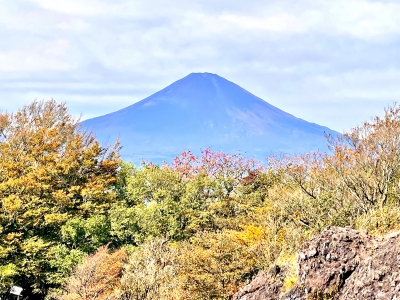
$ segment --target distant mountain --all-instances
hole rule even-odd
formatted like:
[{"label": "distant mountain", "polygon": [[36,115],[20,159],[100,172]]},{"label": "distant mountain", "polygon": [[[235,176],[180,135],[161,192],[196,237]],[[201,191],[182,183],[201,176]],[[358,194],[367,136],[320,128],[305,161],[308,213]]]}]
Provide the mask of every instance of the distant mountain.
[{"label": "distant mountain", "polygon": [[326,142],[324,132],[337,135],[338,133],[322,126],[302,120],[275,107],[255,96],[239,86],[217,75],[208,73],[192,73],[158,92],[136,103],[121,110],[102,116],[87,120],[83,122],[84,127],[94,132],[99,140],[103,142],[112,142],[119,138],[123,147],[122,152],[123,158],[136,163],[142,160],[148,160],[158,163],[164,161],[169,161],[184,150],[191,150],[197,154],[202,149],[210,147],[213,151],[220,150],[231,153],[240,151],[248,156],[263,160],[265,156],[274,152],[301,153],[316,150],[326,151]]}]

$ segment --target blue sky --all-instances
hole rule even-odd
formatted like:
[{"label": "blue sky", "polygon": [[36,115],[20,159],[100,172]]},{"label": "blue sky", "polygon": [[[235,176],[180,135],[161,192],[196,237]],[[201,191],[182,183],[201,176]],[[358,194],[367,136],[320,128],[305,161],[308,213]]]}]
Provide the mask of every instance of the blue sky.
[{"label": "blue sky", "polygon": [[0,101],[2,110],[12,111],[35,100],[50,99],[67,102],[72,113],[85,119],[118,110],[144,98],[192,72],[212,72],[234,82],[270,103],[294,115],[339,131],[348,130],[373,116],[382,114],[384,107],[400,99],[400,1],[336,0],[271,0],[267,1],[249,0],[157,0],[0,0]]}]

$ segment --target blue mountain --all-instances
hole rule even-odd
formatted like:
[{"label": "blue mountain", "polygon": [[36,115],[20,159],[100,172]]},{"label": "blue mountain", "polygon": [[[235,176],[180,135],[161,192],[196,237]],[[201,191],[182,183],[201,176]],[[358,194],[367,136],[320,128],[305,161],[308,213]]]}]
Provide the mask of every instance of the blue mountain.
[{"label": "blue mountain", "polygon": [[278,152],[295,153],[302,153],[318,150],[324,151],[327,149],[324,133],[337,135],[338,133],[328,128],[300,119],[273,106],[237,85],[217,75],[208,73],[192,73],[154,94],[132,105],[118,111],[102,116],[83,121],[84,128],[93,131],[99,140],[105,143],[111,143],[119,138],[122,145],[122,158],[136,163],[142,160],[149,160],[153,162],[169,161],[184,150],[190,150],[198,154],[201,149],[210,148],[215,151],[219,150],[230,153],[239,151],[248,156],[263,160],[269,154]]}]

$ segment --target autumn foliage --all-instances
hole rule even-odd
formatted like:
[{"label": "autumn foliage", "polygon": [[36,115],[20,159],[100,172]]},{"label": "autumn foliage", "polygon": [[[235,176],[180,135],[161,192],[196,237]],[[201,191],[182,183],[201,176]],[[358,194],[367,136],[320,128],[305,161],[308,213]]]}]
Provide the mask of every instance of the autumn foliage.
[{"label": "autumn foliage", "polygon": [[172,162],[159,165],[147,162],[137,166],[119,160],[118,147],[102,147],[93,135],[82,130],[78,122],[69,115],[65,105],[50,102],[35,102],[13,114],[0,114],[0,287],[3,294],[12,283],[23,286],[26,294],[39,299],[54,297],[58,299],[177,299],[229,299],[237,289],[261,270],[269,268],[272,264],[285,265],[291,270],[284,282],[286,288],[293,286],[297,279],[295,264],[297,251],[305,241],[328,226],[350,226],[381,235],[399,228],[400,208],[400,107],[395,105],[385,110],[385,114],[361,125],[342,135],[327,137],[330,153],[310,153],[295,156],[283,155],[268,157],[265,166],[239,154],[229,154],[206,149],[198,156],[187,150]]},{"label": "autumn foliage", "polygon": [[118,250],[110,254],[107,246],[103,246],[93,254],[85,258],[80,265],[76,266],[73,270],[70,278],[68,279],[63,287],[64,293],[55,296],[56,299],[63,300],[88,300],[92,299],[105,300],[117,299],[121,296],[121,292],[119,288],[120,284],[120,279],[122,272],[123,263],[126,258],[126,253],[122,250]]},{"label": "autumn foliage", "polygon": [[93,135],[81,130],[79,122],[69,114],[65,104],[58,104],[54,101],[34,102],[13,114],[0,113],[0,196],[1,200],[0,215],[0,264],[13,266],[12,281],[35,293],[45,293],[57,272],[49,262],[52,258],[55,246],[63,244],[60,232],[61,227],[72,217],[77,216],[85,218],[94,213],[105,213],[116,199],[112,187],[116,179],[119,164],[118,147],[110,148],[100,146]]}]

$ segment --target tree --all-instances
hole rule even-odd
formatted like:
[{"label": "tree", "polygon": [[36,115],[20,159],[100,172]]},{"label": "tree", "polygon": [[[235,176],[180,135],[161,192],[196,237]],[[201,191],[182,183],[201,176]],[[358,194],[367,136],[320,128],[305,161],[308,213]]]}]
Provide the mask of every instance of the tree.
[{"label": "tree", "polygon": [[55,295],[56,299],[63,300],[83,299],[88,300],[92,299],[103,300],[119,299],[120,294],[119,285],[122,272],[123,263],[126,257],[125,251],[121,250],[116,251],[110,254],[107,246],[105,246],[100,248],[93,254],[84,259],[83,262],[75,267],[71,275],[63,286],[64,293]]},{"label": "tree", "polygon": [[208,177],[213,179],[217,184],[214,188],[214,195],[220,197],[225,198],[231,196],[235,191],[242,179],[249,175],[262,169],[262,166],[253,159],[246,158],[239,154],[228,154],[221,152],[215,152],[205,148],[202,152],[201,157],[197,158],[189,151],[182,152],[181,156],[175,158],[170,167],[172,170],[176,171],[184,178],[192,178],[196,175],[200,174],[204,174]]},{"label": "tree", "polygon": [[248,233],[226,230],[217,233],[211,232],[203,232],[184,242],[180,250],[179,273],[179,277],[185,290],[192,295],[188,299],[229,299],[237,290],[240,285],[247,279],[252,277],[255,273],[257,256],[261,256],[261,248],[254,246],[262,241],[264,233],[260,231],[255,236],[249,237]]},{"label": "tree", "polygon": [[[205,149],[199,159],[189,152],[184,152],[170,165],[165,164],[161,166],[150,164],[143,164],[140,169],[126,167],[126,187],[122,189],[125,205],[119,208],[115,208],[110,212],[113,235],[123,237],[135,243],[140,243],[150,236],[159,236],[172,239],[176,241],[185,239],[204,229],[214,230],[226,226],[237,226],[234,221],[229,225],[224,220],[243,212],[242,208],[250,206],[244,204],[241,209],[239,196],[243,178],[251,174],[260,173],[261,167],[254,160],[245,158],[238,154],[230,155]],[[261,176],[257,176],[257,180],[252,185],[262,183]],[[256,196],[250,200],[254,202]],[[257,198],[263,198],[261,194]],[[250,199],[251,195],[245,199]]]},{"label": "tree", "polygon": [[132,300],[161,299],[182,299],[181,297],[175,298],[173,295],[177,293],[179,289],[179,282],[176,277],[178,268],[177,259],[178,255],[178,251],[169,244],[167,240],[160,238],[153,238],[148,240],[134,251],[129,257],[128,263],[124,266],[124,274],[121,281],[122,299]]},{"label": "tree", "polygon": [[376,117],[370,122],[365,122],[360,126],[355,127],[348,133],[335,139],[331,137],[329,140],[331,149],[335,152],[331,158],[326,159],[326,164],[330,166],[342,183],[352,194],[359,204],[364,213],[370,205],[378,205],[381,207],[386,204],[388,200],[394,200],[398,202],[400,187],[398,184],[398,180],[400,173],[400,106],[394,105],[385,109],[384,118]]},{"label": "tree", "polygon": [[[52,100],[45,102],[35,102],[22,108],[15,113],[0,113],[0,229],[0,268],[4,268],[11,262],[16,266],[11,269],[16,271],[12,278],[14,283],[21,285],[26,291],[43,295],[52,284],[48,275],[58,271],[48,264],[54,252],[52,248],[62,244],[60,228],[72,217],[88,218],[93,213],[104,214],[115,200],[115,191],[114,186],[120,161],[118,153],[119,149],[118,143],[112,147],[102,147],[96,140],[93,134],[84,131],[78,121],[69,114],[65,104],[58,104]],[[3,290],[9,287],[1,286]]]},{"label": "tree", "polygon": [[328,144],[333,153],[310,153],[300,156],[280,158],[271,158],[269,162],[271,166],[285,174],[288,181],[292,181],[292,195],[300,188],[303,195],[297,196],[297,200],[289,201],[288,210],[298,211],[292,215],[320,229],[330,225],[344,226],[353,225],[358,216],[365,214],[375,207],[382,208],[390,202],[397,205],[400,199],[398,195],[400,191],[399,179],[400,173],[400,107],[394,106],[385,109],[384,118],[376,117],[371,122],[366,122],[339,136],[328,136]]}]

